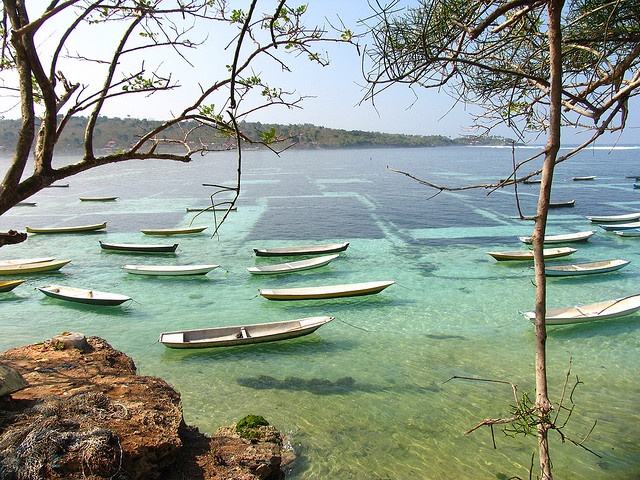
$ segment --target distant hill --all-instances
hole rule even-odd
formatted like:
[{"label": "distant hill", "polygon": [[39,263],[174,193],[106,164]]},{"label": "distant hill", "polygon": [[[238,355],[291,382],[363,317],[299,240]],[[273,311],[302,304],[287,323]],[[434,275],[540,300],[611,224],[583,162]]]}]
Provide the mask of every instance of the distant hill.
[{"label": "distant hill", "polygon": [[[292,148],[313,149],[391,147],[426,147],[472,145],[499,145],[510,144],[512,140],[498,137],[476,137],[468,136],[452,139],[448,137],[436,135],[431,136],[392,134],[353,130],[351,131],[327,128],[310,124],[294,125],[265,124],[260,123],[241,123],[241,129],[250,138],[258,140],[264,132],[276,134],[278,138],[285,139],[284,145],[294,144]],[[97,124],[94,145],[102,151],[116,151],[127,148],[143,134],[162,122],[131,118],[113,118],[101,117]],[[57,152],[77,152],[82,151],[86,118],[72,118],[68,124],[56,148]],[[233,148],[234,142],[227,137],[210,129],[201,128],[197,130],[191,140],[193,146],[205,144],[217,149]],[[20,120],[0,120],[0,147],[10,149],[16,143]],[[163,133],[163,138],[182,139],[183,133],[178,127],[174,127]]]}]

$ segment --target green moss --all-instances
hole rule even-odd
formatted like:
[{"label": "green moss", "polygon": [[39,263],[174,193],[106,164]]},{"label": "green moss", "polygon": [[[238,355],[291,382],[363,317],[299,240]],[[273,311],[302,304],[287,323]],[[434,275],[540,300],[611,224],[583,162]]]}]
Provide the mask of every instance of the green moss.
[{"label": "green moss", "polygon": [[258,430],[260,426],[268,426],[269,424],[262,416],[249,414],[236,423],[236,430],[239,435],[243,438],[251,440],[256,440],[259,436]]}]

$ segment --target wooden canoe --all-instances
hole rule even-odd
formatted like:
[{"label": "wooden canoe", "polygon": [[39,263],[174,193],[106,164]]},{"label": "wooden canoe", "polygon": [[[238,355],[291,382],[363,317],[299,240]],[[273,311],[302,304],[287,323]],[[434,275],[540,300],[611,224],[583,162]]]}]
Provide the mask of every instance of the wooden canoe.
[{"label": "wooden canoe", "polygon": [[129,253],[174,253],[179,245],[177,244],[133,244],[127,243],[121,244],[99,241],[101,248],[105,250]]},{"label": "wooden canoe", "polygon": [[[518,260],[525,261],[533,260],[534,258],[532,250],[525,250],[521,251],[490,252],[485,252],[499,261],[516,261]],[[543,255],[545,259],[554,258],[570,255],[577,251],[576,249],[568,247],[560,247],[558,248],[543,249]]]},{"label": "wooden canoe", "polygon": [[199,233],[203,231],[209,227],[206,226],[202,227],[193,227],[179,228],[157,229],[141,229],[141,233],[148,235],[181,235],[188,234]]},{"label": "wooden canoe", "polygon": [[636,229],[622,230],[614,230],[614,233],[620,236],[633,237],[640,237],[640,228]]},{"label": "wooden canoe", "polygon": [[118,197],[116,196],[108,196],[106,197],[79,197],[80,201],[88,201],[88,202],[92,201],[97,202],[114,201],[118,199]]},{"label": "wooden canoe", "polygon": [[310,317],[295,320],[246,325],[168,332],[160,333],[159,341],[169,348],[200,348],[221,347],[253,344],[285,340],[310,334],[322,326],[334,319],[334,317]]},{"label": "wooden canoe", "polygon": [[129,273],[142,275],[167,276],[205,275],[220,265],[192,265],[170,266],[158,266],[136,265],[124,265],[121,268]]},{"label": "wooden canoe", "polygon": [[552,202],[549,204],[549,208],[561,208],[574,207],[575,205],[576,200],[574,199],[569,201],[563,202]]},{"label": "wooden canoe", "polygon": [[572,276],[592,274],[606,273],[620,269],[628,265],[631,262],[621,259],[614,259],[610,260],[606,260],[591,262],[572,264],[545,266],[545,274],[548,276]]},{"label": "wooden canoe", "polygon": [[106,228],[107,222],[103,222],[98,224],[82,225],[62,227],[44,227],[36,228],[27,226],[26,231],[30,233],[71,233],[92,231],[99,230]]},{"label": "wooden canoe", "polygon": [[0,261],[0,266],[20,265],[24,264],[48,262],[56,259],[53,257],[37,257],[35,258],[9,259]]},{"label": "wooden canoe", "polygon": [[[547,309],[546,314],[546,325],[560,325],[578,323],[616,318],[634,313],[640,309],[640,295],[636,294],[631,296],[585,305],[568,307],[564,308]],[[525,318],[535,323],[535,311],[520,312]]]},{"label": "wooden canoe", "polygon": [[635,229],[640,228],[640,220],[635,222],[626,223],[612,224],[603,224],[599,226],[606,231],[614,231],[631,230]]},{"label": "wooden canoe", "polygon": [[316,268],[326,265],[339,256],[339,254],[335,254],[331,255],[323,256],[293,262],[256,267],[250,267],[246,269],[252,274],[259,274],[263,275],[270,274],[278,274],[289,273]]},{"label": "wooden canoe", "polygon": [[[593,231],[584,231],[582,232],[573,233],[569,234],[549,235],[544,236],[544,244],[553,244],[586,241],[597,232]],[[519,240],[524,243],[531,244],[532,242],[532,236],[519,236]]]},{"label": "wooden canoe", "polygon": [[573,177],[572,180],[575,181],[586,181],[593,180],[597,177],[594,175],[592,176],[581,176]]},{"label": "wooden canoe", "polygon": [[58,270],[65,265],[71,262],[71,260],[52,260],[52,261],[21,264],[0,266],[0,275],[24,274],[29,273],[36,273],[48,271]]},{"label": "wooden canoe", "polygon": [[14,280],[0,281],[0,292],[8,292],[12,290],[19,285],[25,282],[27,280],[21,279],[16,279],[18,280]]},{"label": "wooden canoe", "polygon": [[313,255],[335,253],[345,251],[349,245],[349,241],[342,243],[337,243],[303,246],[297,246],[279,247],[263,249],[253,248],[254,252],[256,256],[288,256]]},{"label": "wooden canoe", "polygon": [[633,213],[623,214],[617,215],[595,216],[587,216],[585,217],[594,223],[608,223],[625,222],[629,222],[634,221],[640,219],[640,212],[635,212]]},{"label": "wooden canoe", "polygon": [[118,294],[86,289],[57,285],[48,285],[36,288],[49,297],[65,300],[77,303],[104,306],[116,306],[132,299],[127,296]]},{"label": "wooden canoe", "polygon": [[272,300],[297,300],[324,299],[367,295],[376,294],[395,283],[395,281],[377,281],[375,282],[370,282],[351,284],[335,285],[311,287],[306,287],[275,289],[259,289],[259,294],[265,298]]}]

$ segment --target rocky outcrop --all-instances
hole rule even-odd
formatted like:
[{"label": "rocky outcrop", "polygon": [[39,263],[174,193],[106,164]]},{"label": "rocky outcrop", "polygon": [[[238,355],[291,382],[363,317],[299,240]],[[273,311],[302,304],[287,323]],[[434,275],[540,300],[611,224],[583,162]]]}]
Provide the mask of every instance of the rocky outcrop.
[{"label": "rocky outcrop", "polygon": [[258,479],[267,480],[284,478],[281,470],[282,438],[272,426],[261,427],[257,439],[248,440],[240,437],[233,427],[224,427],[211,438],[184,424],[179,393],[160,378],[137,375],[134,361],[123,353],[115,350],[103,339],[73,334],[64,334],[44,343],[16,348],[0,354],[0,361],[18,371],[29,386],[0,399],[0,478],[7,479],[157,479]]}]

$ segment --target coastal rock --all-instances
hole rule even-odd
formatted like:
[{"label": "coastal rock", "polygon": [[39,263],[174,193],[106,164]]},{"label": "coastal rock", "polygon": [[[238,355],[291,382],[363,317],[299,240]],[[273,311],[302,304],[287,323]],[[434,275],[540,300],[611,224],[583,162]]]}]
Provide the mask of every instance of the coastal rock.
[{"label": "coastal rock", "polygon": [[70,343],[57,338],[39,344],[15,348],[0,354],[0,361],[17,370],[29,385],[0,399],[0,478],[15,479],[128,479],[231,479],[272,480],[284,478],[280,467],[282,443],[281,435],[272,427],[264,427],[264,435],[257,440],[245,440],[235,433],[235,427],[228,427],[210,437],[184,424],[179,393],[160,378],[137,375],[135,365],[131,358],[113,348],[102,338],[64,333],[62,339],[73,339]]}]

